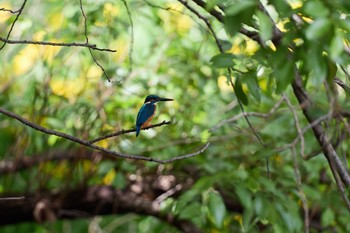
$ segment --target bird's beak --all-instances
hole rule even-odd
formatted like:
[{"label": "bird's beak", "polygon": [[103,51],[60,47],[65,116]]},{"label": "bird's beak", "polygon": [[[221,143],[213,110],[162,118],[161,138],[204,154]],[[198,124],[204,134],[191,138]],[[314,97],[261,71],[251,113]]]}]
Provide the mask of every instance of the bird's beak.
[{"label": "bird's beak", "polygon": [[161,98],[160,96],[159,101],[172,101],[175,99],[167,98]]}]

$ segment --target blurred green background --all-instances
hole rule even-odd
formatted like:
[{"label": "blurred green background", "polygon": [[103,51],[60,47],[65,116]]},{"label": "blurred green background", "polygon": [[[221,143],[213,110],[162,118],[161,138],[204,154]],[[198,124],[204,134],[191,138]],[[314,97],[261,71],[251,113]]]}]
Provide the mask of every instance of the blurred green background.
[{"label": "blurred green background", "polygon": [[[302,198],[306,198],[311,232],[349,232],[350,227],[348,223],[349,213],[338,191],[325,159],[310,129],[304,132],[305,154],[315,156],[309,160],[302,160],[300,140],[295,143],[296,162],[293,158],[291,143],[298,137],[295,116],[302,129],[309,127],[289,85],[294,75],[293,64],[297,64],[305,81],[305,86],[315,103],[313,114],[318,117],[326,116],[333,109],[349,109],[348,93],[339,87],[336,92],[328,92],[322,84],[336,77],[348,83],[349,58],[344,49],[348,43],[350,26],[348,1],[291,1],[262,1],[284,35],[279,48],[271,43],[273,25],[258,7],[258,1],[208,1],[206,10],[191,2],[191,6],[208,19],[226,53],[222,56],[207,25],[178,1],[131,1],[83,0],[82,5],[87,18],[87,32],[89,43],[101,48],[116,49],[115,53],[90,50],[110,78],[110,83],[92,58],[88,49],[83,47],[58,47],[22,44],[7,44],[0,52],[0,106],[42,126],[87,140],[119,130],[133,128],[138,111],[147,95],[152,94],[175,99],[174,102],[160,103],[153,123],[171,119],[171,124],[144,131],[136,138],[134,132],[98,142],[99,146],[129,154],[138,154],[160,159],[167,159],[196,151],[207,142],[211,142],[209,148],[201,155],[164,165],[148,162],[113,158],[63,139],[38,132],[0,113],[0,195],[4,197],[61,193],[81,187],[108,186],[121,191],[128,190],[147,200],[154,200],[166,191],[174,190],[174,195],[167,196],[160,204],[159,214],[179,220],[188,220],[204,232],[303,232],[305,219]],[[85,41],[84,21],[79,1],[51,0],[47,1],[28,1],[12,32],[10,39],[72,43]],[[73,220],[65,219],[46,223],[26,222],[0,226],[0,232],[177,232],[184,230],[165,218],[131,210],[127,213],[92,216],[86,219],[83,213]],[[332,138],[347,131],[347,122],[330,119],[327,123],[327,134]],[[0,9],[0,36],[5,38],[16,15]],[[240,22],[255,28],[263,42],[259,43],[237,32],[241,26]],[[37,158],[42,160],[26,168],[3,172],[6,162],[30,161]],[[221,23],[208,13],[216,5],[223,7],[230,20]],[[347,167],[349,142],[348,133],[344,137],[337,149]],[[253,127],[265,144],[261,144],[243,116],[237,97],[242,102]],[[0,1],[0,8],[18,10],[24,1]],[[160,190],[153,184],[161,177],[171,184]],[[231,77],[237,88],[235,93],[230,85],[227,68],[232,68]],[[286,102],[281,100],[282,93],[291,103],[296,116]],[[293,54],[289,56],[289,43],[294,43]],[[299,14],[302,25],[292,19]],[[300,172],[301,184],[299,188],[296,172]],[[266,164],[266,157],[269,161],[270,180]],[[335,98],[335,104],[330,103],[330,96]]]}]

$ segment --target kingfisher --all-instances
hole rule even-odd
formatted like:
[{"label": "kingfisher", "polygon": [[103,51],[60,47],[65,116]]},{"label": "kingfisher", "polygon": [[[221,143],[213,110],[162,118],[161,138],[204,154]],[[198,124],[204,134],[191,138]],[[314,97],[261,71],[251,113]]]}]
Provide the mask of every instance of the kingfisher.
[{"label": "kingfisher", "polygon": [[156,104],[160,101],[173,101],[173,99],[168,98],[164,98],[151,94],[153,95],[148,95],[145,99],[143,106],[140,109],[137,116],[136,125],[136,138],[139,134],[140,130],[146,127],[148,127],[155,114],[156,110]]}]

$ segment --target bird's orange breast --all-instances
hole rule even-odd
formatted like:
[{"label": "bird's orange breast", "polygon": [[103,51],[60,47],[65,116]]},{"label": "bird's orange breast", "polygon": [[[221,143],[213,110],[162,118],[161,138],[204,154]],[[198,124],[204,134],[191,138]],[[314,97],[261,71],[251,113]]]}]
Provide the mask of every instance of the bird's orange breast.
[{"label": "bird's orange breast", "polygon": [[148,127],[151,123],[152,120],[155,115],[156,111],[156,108],[154,112],[148,119],[147,119],[145,123],[143,123],[141,127],[142,129]]}]

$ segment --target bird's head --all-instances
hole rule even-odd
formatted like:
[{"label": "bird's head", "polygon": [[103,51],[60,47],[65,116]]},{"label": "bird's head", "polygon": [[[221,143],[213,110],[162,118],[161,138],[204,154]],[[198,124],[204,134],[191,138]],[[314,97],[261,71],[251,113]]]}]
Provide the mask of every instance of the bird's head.
[{"label": "bird's head", "polygon": [[145,102],[143,103],[149,103],[147,102],[156,103],[160,101],[173,101],[173,99],[167,98],[163,98],[156,95],[149,95],[145,98]]}]

